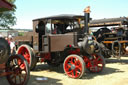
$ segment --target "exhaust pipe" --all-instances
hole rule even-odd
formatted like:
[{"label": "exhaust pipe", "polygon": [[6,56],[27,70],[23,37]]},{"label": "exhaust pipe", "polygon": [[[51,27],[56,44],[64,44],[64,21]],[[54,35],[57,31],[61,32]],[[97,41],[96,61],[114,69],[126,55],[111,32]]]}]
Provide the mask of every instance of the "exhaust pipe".
[{"label": "exhaust pipe", "polygon": [[[90,21],[90,6],[88,6],[87,8],[85,8],[85,10],[84,10],[84,17],[86,18],[84,19],[84,28],[83,31],[84,31],[84,38],[83,38],[83,41],[80,42],[78,42],[78,45],[81,50],[82,53],[92,54],[92,53],[96,52],[96,49],[99,50],[97,42],[95,40],[93,40],[91,35],[89,35],[89,21]],[[98,48],[98,49],[97,48]]]},{"label": "exhaust pipe", "polygon": [[85,8],[84,11],[84,29],[83,29],[85,34],[88,34],[89,32],[89,27],[90,15],[90,6],[89,6]]}]

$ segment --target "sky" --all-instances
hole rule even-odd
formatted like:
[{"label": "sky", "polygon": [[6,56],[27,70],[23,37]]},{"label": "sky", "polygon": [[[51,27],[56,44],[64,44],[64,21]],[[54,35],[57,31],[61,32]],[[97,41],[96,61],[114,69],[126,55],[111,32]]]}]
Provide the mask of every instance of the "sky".
[{"label": "sky", "polygon": [[90,15],[92,19],[110,18],[119,17],[128,17],[128,0],[16,0],[15,4],[17,8],[15,13],[16,19],[17,17],[17,22],[15,26],[13,26],[13,28],[28,29],[32,29],[32,20],[38,18],[40,18],[48,16],[63,14],[73,14],[84,15],[84,14],[83,10],[88,6],[92,7],[91,8],[91,13]]}]

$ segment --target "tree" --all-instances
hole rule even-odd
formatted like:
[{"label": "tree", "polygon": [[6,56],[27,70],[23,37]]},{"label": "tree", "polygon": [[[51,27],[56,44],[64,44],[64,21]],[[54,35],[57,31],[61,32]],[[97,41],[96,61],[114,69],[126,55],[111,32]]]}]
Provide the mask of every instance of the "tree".
[{"label": "tree", "polygon": [[16,1],[14,0],[7,0],[8,2],[13,3]]},{"label": "tree", "polygon": [[16,23],[16,19],[15,15],[16,7],[14,4],[15,0],[7,0],[8,2],[14,5],[13,9],[11,11],[1,12],[0,15],[0,29],[10,29],[10,27],[15,25]]}]

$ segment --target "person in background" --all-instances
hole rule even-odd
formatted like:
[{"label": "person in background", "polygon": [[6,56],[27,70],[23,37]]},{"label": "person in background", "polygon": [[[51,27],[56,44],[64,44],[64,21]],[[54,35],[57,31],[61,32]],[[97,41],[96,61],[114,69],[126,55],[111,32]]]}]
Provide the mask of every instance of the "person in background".
[{"label": "person in background", "polygon": [[11,54],[15,54],[16,52],[15,42],[14,41],[12,35],[9,35],[8,37],[8,41],[10,45],[11,53]]}]

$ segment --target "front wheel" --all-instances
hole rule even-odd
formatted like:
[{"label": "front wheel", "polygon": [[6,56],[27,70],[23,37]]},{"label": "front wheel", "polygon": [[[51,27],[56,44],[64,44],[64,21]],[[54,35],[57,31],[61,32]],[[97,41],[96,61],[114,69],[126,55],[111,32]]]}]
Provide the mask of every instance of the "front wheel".
[{"label": "front wheel", "polygon": [[87,70],[93,73],[97,73],[102,71],[105,67],[105,59],[104,58],[101,54],[95,53],[91,55],[90,54],[91,59],[90,57],[86,63],[86,66]]},{"label": "front wheel", "polygon": [[81,78],[85,71],[85,64],[83,60],[80,56],[76,55],[69,55],[65,60],[63,66],[65,72],[69,77],[74,78]]},{"label": "front wheel", "polygon": [[29,67],[27,62],[25,58],[21,55],[11,55],[9,58],[7,63],[6,64],[6,72],[11,74],[6,76],[6,77],[10,85],[27,85],[29,79],[30,73]]}]

